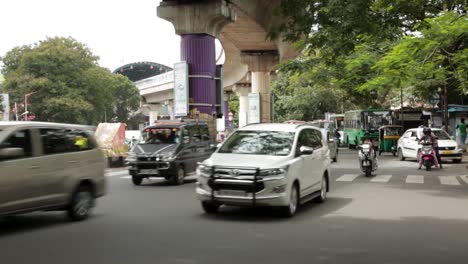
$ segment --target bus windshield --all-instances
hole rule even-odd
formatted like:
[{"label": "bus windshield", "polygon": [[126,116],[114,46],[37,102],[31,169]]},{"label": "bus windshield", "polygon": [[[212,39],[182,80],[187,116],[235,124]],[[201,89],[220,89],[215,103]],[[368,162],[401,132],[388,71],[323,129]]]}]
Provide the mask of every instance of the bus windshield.
[{"label": "bus windshield", "polygon": [[378,130],[380,126],[385,125],[387,125],[391,124],[391,115],[390,111],[372,111],[367,112],[363,112],[364,129],[367,130],[374,131]]}]

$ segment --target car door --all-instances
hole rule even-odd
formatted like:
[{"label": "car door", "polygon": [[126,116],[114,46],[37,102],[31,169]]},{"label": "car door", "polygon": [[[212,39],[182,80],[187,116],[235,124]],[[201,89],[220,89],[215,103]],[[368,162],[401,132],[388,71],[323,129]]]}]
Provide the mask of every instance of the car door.
[{"label": "car door", "polygon": [[417,131],[413,130],[409,136],[408,141],[408,142],[406,145],[407,153],[408,153],[407,157],[416,158],[417,156],[417,152],[419,148],[419,138],[417,134]]},{"label": "car door", "polygon": [[177,160],[179,164],[183,164],[186,173],[195,170],[197,155],[196,150],[197,146],[200,142],[200,137],[198,129],[192,125],[188,125],[190,126],[185,126],[182,130],[183,143],[180,148],[179,152],[177,156]]},{"label": "car door", "polygon": [[34,146],[30,129],[18,129],[9,134],[4,141],[0,143],[0,150],[12,149],[14,148],[21,149],[22,154],[0,156],[0,213],[5,213],[25,210],[37,207],[36,193],[34,189],[34,181],[37,177],[38,171],[41,165],[36,156],[38,151]]},{"label": "car door", "polygon": [[[299,176],[301,183],[301,193],[303,197],[310,194],[316,190],[317,179],[316,172],[319,161],[319,156],[323,155],[322,154],[322,150],[318,147],[316,140],[315,130],[309,129],[303,129],[299,134],[298,143],[296,147],[296,155],[300,157],[301,165],[298,171],[300,175]],[[302,146],[309,147],[314,149],[313,153],[309,155],[300,155],[300,149]],[[317,131],[319,134],[319,138],[321,138],[321,132]]]},{"label": "car door", "polygon": [[57,205],[64,202],[64,186],[67,175],[74,173],[67,170],[70,165],[68,157],[74,146],[67,136],[67,129],[47,127],[43,127],[36,130],[40,138],[40,156],[37,158],[40,160],[41,166],[34,182],[36,192],[38,201],[43,205]]},{"label": "car door", "polygon": [[311,171],[312,175],[312,187],[313,191],[318,191],[321,187],[321,182],[326,165],[330,162],[328,145],[324,144],[325,140],[321,132],[317,130],[311,130],[312,145],[314,149],[312,156],[312,167]]},{"label": "car door", "polygon": [[401,142],[402,143],[400,147],[401,147],[402,150],[405,157],[409,157],[410,153],[409,150],[410,138],[412,131],[407,131],[403,136]]}]

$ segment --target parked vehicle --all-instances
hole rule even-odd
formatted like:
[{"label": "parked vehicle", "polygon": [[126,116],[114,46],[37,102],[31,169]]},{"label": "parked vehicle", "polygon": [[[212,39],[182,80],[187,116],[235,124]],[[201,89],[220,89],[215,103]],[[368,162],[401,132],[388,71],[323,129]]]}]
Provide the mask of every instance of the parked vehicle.
[{"label": "parked vehicle", "polygon": [[82,220],[88,217],[95,203],[95,199],[105,194],[105,181],[104,172],[106,165],[105,159],[88,127],[76,125],[36,122],[0,122],[0,215],[9,215],[42,210],[64,210],[68,212],[68,216],[73,220]]},{"label": "parked vehicle", "polygon": [[322,137],[326,140],[328,146],[330,159],[334,162],[337,162],[338,158],[339,149],[338,145],[339,139],[335,137],[333,133],[328,129],[323,128],[321,129],[320,129],[322,133]]},{"label": "parked vehicle", "polygon": [[336,114],[330,116],[329,119],[333,122],[335,131],[334,131],[336,136],[334,137],[338,138],[338,146],[340,146],[343,144],[344,136],[344,114]]},{"label": "parked vehicle", "polygon": [[[399,160],[404,160],[407,158],[411,158],[419,160],[421,155],[421,150],[422,146],[419,142],[423,135],[423,128],[414,128],[412,129],[408,129],[398,141],[398,154]],[[463,156],[463,149],[460,148],[455,140],[451,137],[443,130],[439,128],[432,128],[432,135],[437,138],[438,146],[439,153],[442,160],[451,160],[455,163],[461,163]]]},{"label": "parked vehicle", "polygon": [[377,170],[377,165],[376,156],[374,152],[373,146],[370,144],[363,144],[359,146],[358,157],[359,162],[361,170],[365,175],[366,177],[370,177],[375,170]]},{"label": "parked vehicle", "polygon": [[129,173],[132,177],[133,184],[140,185],[143,179],[155,177],[164,178],[178,185],[183,184],[185,176],[189,173],[196,170],[197,163],[206,159],[211,155],[216,148],[212,143],[207,122],[189,121],[167,121],[155,125],[146,127],[141,133],[140,139],[131,150],[126,161],[129,166]]},{"label": "parked vehicle", "polygon": [[210,158],[199,164],[197,171],[198,180],[196,191],[205,213],[216,213],[221,205],[254,206],[265,206],[280,207],[285,216],[293,216],[301,203],[314,199],[319,202],[323,202],[329,189],[329,172],[328,168],[330,161],[328,154],[328,146],[319,129],[307,124],[265,124],[248,125],[233,132]]},{"label": "parked vehicle", "polygon": [[394,125],[387,125],[385,126],[381,126],[379,129],[379,155],[380,155],[385,152],[389,152],[396,156],[397,150],[397,143],[399,138],[401,137],[403,128],[402,126]]},{"label": "parked vehicle", "polygon": [[348,145],[349,149],[353,149],[357,147],[362,140],[366,131],[370,133],[371,137],[378,139],[379,135],[378,128],[384,125],[391,125],[393,121],[392,111],[387,109],[364,109],[360,110],[354,110],[345,112],[344,123],[345,121],[344,132],[344,137],[341,141]]}]

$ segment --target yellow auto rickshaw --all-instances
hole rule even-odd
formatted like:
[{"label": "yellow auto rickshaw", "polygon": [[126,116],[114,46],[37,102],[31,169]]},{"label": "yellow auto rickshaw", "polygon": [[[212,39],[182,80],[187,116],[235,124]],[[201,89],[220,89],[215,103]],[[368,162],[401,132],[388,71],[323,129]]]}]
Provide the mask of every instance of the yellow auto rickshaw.
[{"label": "yellow auto rickshaw", "polygon": [[397,142],[398,140],[401,136],[403,132],[403,127],[398,125],[384,125],[379,128],[379,155],[384,152],[390,152],[395,156],[396,156],[397,150]]}]

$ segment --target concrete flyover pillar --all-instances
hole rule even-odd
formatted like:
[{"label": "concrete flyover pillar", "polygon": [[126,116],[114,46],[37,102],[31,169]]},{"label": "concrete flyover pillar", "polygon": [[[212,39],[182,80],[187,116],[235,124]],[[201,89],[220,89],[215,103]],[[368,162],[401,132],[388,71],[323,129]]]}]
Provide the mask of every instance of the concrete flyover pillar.
[{"label": "concrete flyover pillar", "polygon": [[247,64],[251,73],[252,93],[260,93],[260,104],[261,108],[260,113],[260,119],[261,123],[268,123],[272,121],[272,115],[271,111],[272,107],[270,85],[270,72],[279,62],[279,57],[277,51],[241,51],[241,57],[242,63]]},{"label": "concrete flyover pillar", "polygon": [[247,118],[249,104],[248,106],[248,96],[251,90],[251,89],[250,85],[244,84],[238,84],[234,85],[233,90],[238,95],[239,99],[239,110],[238,114],[239,122],[239,127],[243,127],[243,126],[247,125],[248,121],[248,116]]},{"label": "concrete flyover pillar", "polygon": [[200,113],[213,114],[216,110],[216,86],[215,73],[216,69],[215,46],[215,39],[219,34],[225,24],[235,21],[235,15],[225,0],[217,1],[174,1],[162,1],[156,10],[159,17],[169,21],[174,25],[176,34],[181,35],[181,60],[186,61],[189,65],[189,99],[190,97],[189,110],[197,109]]}]

